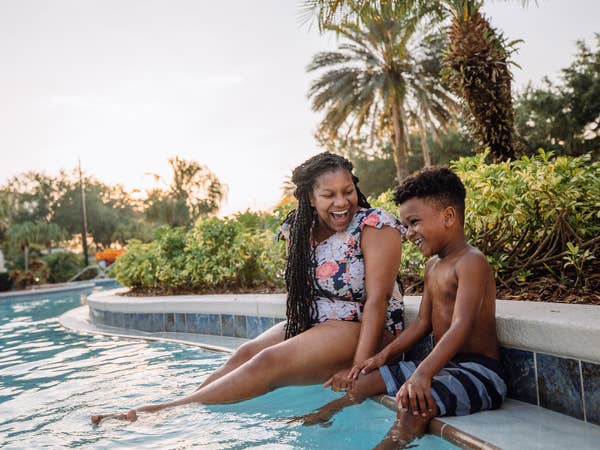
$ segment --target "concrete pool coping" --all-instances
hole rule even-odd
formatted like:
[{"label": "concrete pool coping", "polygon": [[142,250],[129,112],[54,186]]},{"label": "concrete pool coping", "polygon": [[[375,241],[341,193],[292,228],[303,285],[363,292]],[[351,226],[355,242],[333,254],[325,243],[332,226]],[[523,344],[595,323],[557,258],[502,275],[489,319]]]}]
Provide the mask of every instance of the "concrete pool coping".
[{"label": "concrete pool coping", "polygon": [[[501,345],[512,348],[539,352],[593,362],[600,362],[600,345],[588,345],[592,342],[600,343],[600,307],[596,305],[584,305],[538,302],[524,302],[505,300],[497,300],[496,309],[498,337]],[[237,294],[130,297],[123,295],[128,288],[120,288],[115,290],[96,292],[89,296],[88,305],[96,310],[129,313],[208,313],[285,318],[285,294]],[[404,296],[406,323],[414,319],[417,315],[421,297],[417,296]]]},{"label": "concrete pool coping", "polygon": [[[536,406],[509,398],[500,410],[482,412],[472,416],[438,418],[433,420],[429,431],[462,447],[481,449],[566,448],[597,449],[596,442],[600,441],[600,427]],[[600,361],[600,347],[588,344],[600,341],[600,308],[588,305],[569,305],[515,302],[498,300],[498,332],[502,344],[539,351],[539,345],[548,353],[573,357],[573,351],[584,360]],[[115,295],[124,290],[95,293],[88,298],[88,306],[108,311],[158,313],[176,312],[185,313],[190,312],[256,315],[282,317],[285,311],[284,294],[255,295],[245,294],[140,298]],[[196,335],[189,333],[147,333],[91,324],[86,306],[77,308],[79,318],[72,316],[70,312],[61,317],[61,323],[66,327],[86,332],[132,338],[155,340],[165,340],[200,346],[209,350],[230,352],[246,340],[220,336]],[[405,297],[407,323],[414,318],[418,311],[420,297]],[[377,400],[389,407],[396,407],[392,398],[381,395]],[[573,349],[573,345],[583,345],[583,349]],[[536,332],[542,333],[543,338],[537,337]],[[88,329],[81,329],[82,321]]]}]

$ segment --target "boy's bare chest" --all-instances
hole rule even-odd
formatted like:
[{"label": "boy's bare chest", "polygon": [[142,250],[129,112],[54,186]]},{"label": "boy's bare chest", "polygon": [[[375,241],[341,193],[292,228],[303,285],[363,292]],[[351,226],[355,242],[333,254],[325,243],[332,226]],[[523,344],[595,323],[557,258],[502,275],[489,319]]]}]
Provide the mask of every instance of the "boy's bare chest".
[{"label": "boy's bare chest", "polygon": [[454,264],[449,264],[444,261],[439,261],[430,269],[427,279],[428,291],[434,300],[445,302],[451,301],[452,302],[455,300],[458,283]]}]

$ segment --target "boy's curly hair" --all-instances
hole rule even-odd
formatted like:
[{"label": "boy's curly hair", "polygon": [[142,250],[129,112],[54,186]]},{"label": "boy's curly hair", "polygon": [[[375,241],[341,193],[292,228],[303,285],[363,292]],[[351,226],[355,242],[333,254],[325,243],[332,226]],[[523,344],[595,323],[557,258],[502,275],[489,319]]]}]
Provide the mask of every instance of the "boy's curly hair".
[{"label": "boy's curly hair", "polygon": [[394,201],[399,205],[415,197],[426,199],[430,199],[437,203],[440,207],[454,206],[457,210],[460,216],[462,222],[464,222],[464,217],[466,190],[461,180],[453,171],[446,167],[426,167],[408,177],[398,186],[394,190]]}]

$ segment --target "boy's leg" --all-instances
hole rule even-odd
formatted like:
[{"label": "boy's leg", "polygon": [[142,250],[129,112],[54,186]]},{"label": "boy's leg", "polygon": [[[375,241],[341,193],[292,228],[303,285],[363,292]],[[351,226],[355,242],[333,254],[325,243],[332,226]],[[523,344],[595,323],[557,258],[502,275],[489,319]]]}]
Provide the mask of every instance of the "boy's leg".
[{"label": "boy's leg", "polygon": [[436,404],[431,413],[425,417],[421,415],[415,415],[409,410],[404,410],[399,407],[397,414],[397,419],[385,437],[375,448],[376,450],[391,449],[402,449],[413,440],[424,435],[431,419],[439,414],[439,410]]},{"label": "boy's leg", "polygon": [[334,400],[324,405],[313,412],[302,416],[294,417],[291,421],[301,421],[303,425],[327,424],[332,416],[344,408],[356,404],[361,403],[367,398],[376,395],[386,393],[386,387],[378,370],[376,370],[366,375],[360,375],[358,379],[354,382],[353,387],[342,397]]}]

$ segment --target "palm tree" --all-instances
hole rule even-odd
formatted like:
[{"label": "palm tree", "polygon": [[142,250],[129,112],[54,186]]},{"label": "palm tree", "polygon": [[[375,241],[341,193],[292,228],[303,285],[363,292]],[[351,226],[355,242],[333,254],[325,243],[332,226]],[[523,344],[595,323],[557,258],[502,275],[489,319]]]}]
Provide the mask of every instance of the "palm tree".
[{"label": "palm tree", "polygon": [[45,245],[49,255],[53,243],[59,242],[64,240],[68,237],[66,231],[57,224],[43,221],[37,221],[35,222],[28,221],[15,224],[11,227],[8,233],[8,239],[10,243],[21,248],[24,255],[24,271],[29,270],[29,252],[31,244]]},{"label": "palm tree", "polygon": [[515,157],[514,138],[514,117],[511,92],[511,82],[512,76],[508,66],[514,42],[507,42],[503,35],[493,28],[480,11],[481,2],[470,0],[445,0],[444,3],[451,13],[452,21],[449,32],[450,45],[446,58],[446,68],[445,73],[452,89],[465,101],[467,110],[470,114],[472,135],[484,148],[489,146],[492,157],[496,160],[507,160]]},{"label": "palm tree", "polygon": [[365,127],[379,138],[389,138],[392,143],[394,161],[399,182],[408,175],[408,155],[409,151],[408,128],[412,121],[421,128],[445,126],[451,116],[450,111],[457,105],[436,78],[409,49],[409,44],[416,35],[421,13],[413,11],[410,6],[401,7],[397,4],[393,7],[363,8],[361,23],[344,23],[327,27],[340,35],[344,40],[337,51],[317,53],[306,70],[310,71],[324,71],[311,85],[309,92],[313,110],[326,112],[318,131],[319,137],[328,136],[331,140],[345,132],[346,136],[360,136]]},{"label": "palm tree", "polygon": [[[474,138],[480,143],[482,148],[489,147],[494,160],[506,160],[514,157],[514,117],[511,92],[511,75],[508,65],[513,45],[519,41],[508,42],[497,30],[493,29],[480,11],[483,0],[431,0],[427,1],[411,0],[380,0],[373,2],[366,0],[305,0],[302,5],[301,16],[305,21],[315,17],[321,30],[329,28],[334,24],[354,19],[358,23],[369,8],[370,3],[375,3],[392,8],[398,13],[403,13],[399,5],[406,5],[409,10],[421,17],[434,15],[439,21],[440,15],[450,15],[452,19],[448,34],[450,43],[446,59],[446,77],[454,92],[466,102],[465,108],[471,123],[470,129]],[[526,0],[520,0],[524,6],[530,2]]]}]

